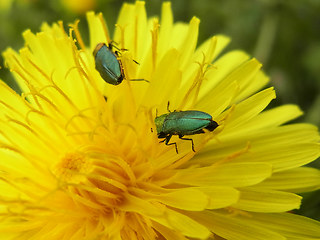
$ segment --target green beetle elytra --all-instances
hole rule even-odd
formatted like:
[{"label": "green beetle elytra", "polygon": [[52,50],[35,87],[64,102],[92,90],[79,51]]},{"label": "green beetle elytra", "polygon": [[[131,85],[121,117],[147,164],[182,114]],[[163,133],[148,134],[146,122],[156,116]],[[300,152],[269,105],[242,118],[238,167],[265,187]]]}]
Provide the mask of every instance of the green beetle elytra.
[{"label": "green beetle elytra", "polygon": [[[113,47],[116,48],[111,42],[107,45],[104,43],[98,43],[93,52],[93,55],[95,59],[95,67],[104,81],[113,85],[119,85],[125,78],[126,80],[125,76],[122,63],[119,57],[120,57],[120,53],[117,51],[113,51]],[[130,81],[142,81],[149,82],[148,80],[142,79],[130,79]],[[138,64],[139,63],[134,60],[133,61]],[[122,49],[125,50],[127,49]]]},{"label": "green beetle elytra", "polygon": [[104,81],[113,85],[117,85],[121,83],[123,81],[124,77],[124,73],[121,61],[119,58],[119,52],[117,51],[113,51],[113,45],[110,43],[108,46],[104,43],[98,43],[96,47],[93,52],[93,55],[95,59],[95,67],[96,69],[100,74]]},{"label": "green beetle elytra", "polygon": [[173,135],[178,135],[181,140],[187,140],[191,141],[192,145],[192,149],[195,153],[193,139],[189,138],[183,138],[183,136],[188,135],[193,135],[198,134],[205,133],[204,129],[207,129],[209,131],[213,131],[219,126],[218,123],[212,120],[212,116],[207,113],[201,111],[191,110],[186,111],[178,111],[170,112],[166,114],[156,117],[154,121],[155,123],[158,135],[158,138],[163,138],[165,139],[159,142],[165,142],[166,145],[175,145],[176,152],[178,153],[177,145],[176,142],[168,143]]}]

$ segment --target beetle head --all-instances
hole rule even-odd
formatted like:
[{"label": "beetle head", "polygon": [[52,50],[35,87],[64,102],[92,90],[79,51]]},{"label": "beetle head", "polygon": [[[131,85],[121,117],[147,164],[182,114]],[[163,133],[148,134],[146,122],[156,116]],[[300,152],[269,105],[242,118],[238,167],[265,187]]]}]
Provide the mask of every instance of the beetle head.
[{"label": "beetle head", "polygon": [[159,134],[162,130],[163,125],[166,118],[168,114],[163,114],[163,115],[156,117],[154,121],[156,126],[157,133]]},{"label": "beetle head", "polygon": [[214,130],[219,126],[217,122],[213,121],[211,121],[209,125],[204,128],[210,131],[210,132]]}]

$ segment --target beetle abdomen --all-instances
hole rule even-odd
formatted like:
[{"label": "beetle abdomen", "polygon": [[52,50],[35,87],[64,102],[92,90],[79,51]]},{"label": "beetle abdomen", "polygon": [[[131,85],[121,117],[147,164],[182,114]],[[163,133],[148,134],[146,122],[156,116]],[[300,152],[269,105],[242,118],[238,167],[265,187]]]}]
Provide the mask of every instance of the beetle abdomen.
[{"label": "beetle abdomen", "polygon": [[198,111],[183,111],[179,112],[173,112],[168,115],[164,121],[162,131],[165,132],[176,135],[192,135],[194,134],[203,133],[203,128],[208,128],[206,127],[210,126],[210,131],[212,123],[213,122],[217,125],[212,119],[211,115],[208,114],[204,112]]},{"label": "beetle abdomen", "polygon": [[107,82],[114,85],[117,85],[121,83],[123,79],[123,76],[119,60],[118,59],[114,52],[110,49],[104,44],[98,44],[94,52],[96,70],[100,73],[101,77]]}]

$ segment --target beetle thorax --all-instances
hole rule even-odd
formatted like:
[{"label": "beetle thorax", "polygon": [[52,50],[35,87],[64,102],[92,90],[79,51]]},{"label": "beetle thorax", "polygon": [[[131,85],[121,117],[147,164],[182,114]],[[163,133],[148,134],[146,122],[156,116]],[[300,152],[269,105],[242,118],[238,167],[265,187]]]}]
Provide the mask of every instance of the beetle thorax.
[{"label": "beetle thorax", "polygon": [[168,114],[163,114],[165,115],[162,115],[158,117],[156,117],[154,122],[155,122],[156,127],[158,135],[161,131],[162,133],[163,124]]}]

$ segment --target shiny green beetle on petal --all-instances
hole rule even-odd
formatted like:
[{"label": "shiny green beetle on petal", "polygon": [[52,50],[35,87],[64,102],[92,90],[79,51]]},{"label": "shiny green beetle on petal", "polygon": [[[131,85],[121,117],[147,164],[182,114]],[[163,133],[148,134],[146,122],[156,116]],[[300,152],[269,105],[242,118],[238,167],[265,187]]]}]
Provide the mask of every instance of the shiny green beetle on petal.
[{"label": "shiny green beetle on petal", "polygon": [[[108,46],[104,43],[99,43],[96,47],[93,52],[93,55],[95,59],[95,67],[96,69],[100,74],[104,81],[113,85],[117,85],[121,83],[124,79],[128,80],[125,76],[121,60],[120,59],[120,53],[117,51],[113,51],[113,47],[116,48],[111,42]],[[149,82],[148,80],[142,79],[129,79],[130,82],[131,81],[142,81]],[[138,64],[140,64],[134,60],[133,61]],[[125,50],[127,49],[123,49],[121,50]]]},{"label": "shiny green beetle on petal", "polygon": [[104,43],[99,43],[96,47],[93,52],[93,56],[95,57],[95,65],[96,69],[100,74],[104,81],[113,85],[117,85],[121,83],[123,81],[124,77],[124,72],[122,66],[121,60],[119,59],[119,55],[118,51],[113,51],[112,49],[113,45],[110,43],[108,46]]},{"label": "shiny green beetle on petal", "polygon": [[158,135],[158,138],[163,138],[165,139],[159,142],[165,142],[166,145],[175,145],[176,151],[178,153],[177,145],[176,142],[170,143],[169,142],[173,134],[174,135],[178,135],[181,140],[187,140],[191,141],[192,145],[192,149],[195,153],[193,140],[190,138],[183,138],[184,135],[192,135],[196,134],[205,133],[204,129],[207,129],[208,131],[212,131],[218,127],[218,123],[212,120],[212,116],[205,112],[192,110],[187,111],[176,111],[167,113],[162,115],[155,118],[155,123]]}]

